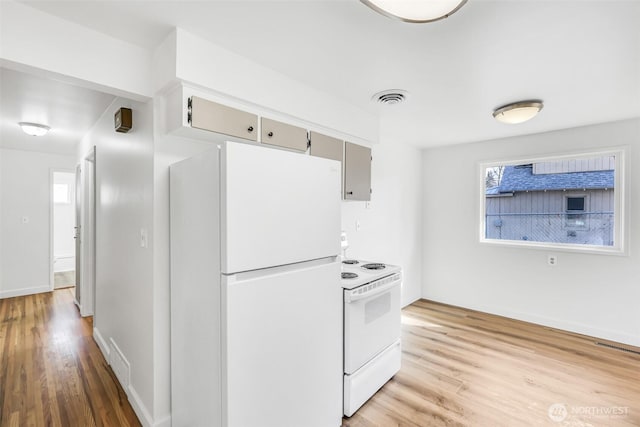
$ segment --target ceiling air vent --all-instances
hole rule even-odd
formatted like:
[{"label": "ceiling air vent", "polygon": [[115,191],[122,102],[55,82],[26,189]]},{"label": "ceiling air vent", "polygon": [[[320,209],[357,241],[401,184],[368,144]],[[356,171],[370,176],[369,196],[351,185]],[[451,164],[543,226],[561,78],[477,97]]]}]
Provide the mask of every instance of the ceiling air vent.
[{"label": "ceiling air vent", "polygon": [[392,89],[379,92],[373,95],[372,100],[378,103],[386,105],[393,105],[401,103],[406,100],[408,96],[408,92],[403,90],[396,89]]}]

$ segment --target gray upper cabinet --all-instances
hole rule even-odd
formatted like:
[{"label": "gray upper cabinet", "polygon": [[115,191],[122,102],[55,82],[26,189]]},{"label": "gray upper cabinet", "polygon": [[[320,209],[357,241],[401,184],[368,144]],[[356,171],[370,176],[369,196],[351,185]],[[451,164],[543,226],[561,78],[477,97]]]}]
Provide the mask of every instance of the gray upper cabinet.
[{"label": "gray upper cabinet", "polygon": [[367,147],[362,146],[345,141],[344,160],[344,198],[347,200],[356,200],[369,201],[371,197],[371,149]]},{"label": "gray upper cabinet", "polygon": [[307,130],[305,129],[263,117],[261,120],[261,143],[266,144],[273,145],[304,152],[307,150],[308,143],[307,136]]},{"label": "gray upper cabinet", "polygon": [[310,140],[311,144],[310,149],[310,155],[335,160],[342,162],[344,156],[343,141],[339,139],[331,137],[312,131],[310,133]]},{"label": "gray upper cabinet", "polygon": [[257,141],[257,135],[258,119],[257,115],[242,111],[194,96],[191,99],[191,110],[190,115],[191,127],[223,134],[253,141]]}]

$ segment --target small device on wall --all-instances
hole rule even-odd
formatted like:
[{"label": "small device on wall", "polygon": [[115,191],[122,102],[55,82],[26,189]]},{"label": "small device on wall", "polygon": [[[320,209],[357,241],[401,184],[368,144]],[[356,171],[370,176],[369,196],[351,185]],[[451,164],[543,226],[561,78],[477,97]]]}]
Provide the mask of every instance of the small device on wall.
[{"label": "small device on wall", "polygon": [[132,111],[131,109],[123,107],[116,111],[114,118],[114,123],[116,132],[126,133],[130,131],[132,127]]}]

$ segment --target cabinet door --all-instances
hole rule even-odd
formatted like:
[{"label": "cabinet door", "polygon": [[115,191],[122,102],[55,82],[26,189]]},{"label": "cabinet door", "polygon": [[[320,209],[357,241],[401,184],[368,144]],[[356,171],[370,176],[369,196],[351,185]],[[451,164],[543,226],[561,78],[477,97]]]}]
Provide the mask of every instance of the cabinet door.
[{"label": "cabinet door", "polygon": [[367,147],[362,146],[345,141],[344,176],[344,198],[348,200],[362,200],[366,201],[370,200],[371,194],[371,149]]},{"label": "cabinet door", "polygon": [[197,97],[193,96],[191,99],[191,127],[245,139],[253,141],[257,141],[257,115],[252,114]]},{"label": "cabinet door", "polygon": [[307,130],[302,128],[265,118],[261,118],[261,142],[265,144],[273,145],[304,152],[307,150],[308,141],[307,140]]},{"label": "cabinet door", "polygon": [[330,137],[316,132],[310,131],[310,138],[311,143],[310,150],[310,155],[320,157],[336,160],[343,162],[343,141],[336,138]]}]

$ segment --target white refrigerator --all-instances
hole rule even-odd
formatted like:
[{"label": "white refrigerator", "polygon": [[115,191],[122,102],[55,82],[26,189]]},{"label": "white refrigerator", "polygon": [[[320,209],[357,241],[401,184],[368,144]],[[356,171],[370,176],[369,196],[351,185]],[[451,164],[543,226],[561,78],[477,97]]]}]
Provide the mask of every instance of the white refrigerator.
[{"label": "white refrigerator", "polygon": [[340,162],[251,144],[226,142],[202,154],[170,166],[171,282],[171,389],[172,423],[173,427],[300,427],[335,427],[341,425],[342,407],[342,290],[340,282]]}]

